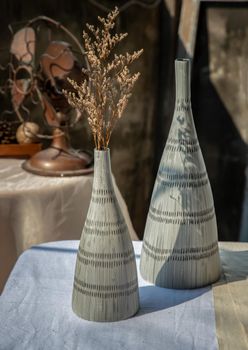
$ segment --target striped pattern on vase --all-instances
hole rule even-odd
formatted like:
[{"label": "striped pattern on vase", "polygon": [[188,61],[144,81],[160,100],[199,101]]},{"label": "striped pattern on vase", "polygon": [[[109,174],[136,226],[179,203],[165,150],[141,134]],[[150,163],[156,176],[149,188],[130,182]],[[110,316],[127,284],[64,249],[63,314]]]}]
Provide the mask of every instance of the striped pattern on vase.
[{"label": "striped pattern on vase", "polygon": [[95,160],[93,188],[91,200],[85,224],[81,238],[77,257],[73,290],[72,305],[73,311],[82,318],[94,321],[116,321],[130,317],[136,313],[139,307],[138,284],[135,257],[131,239],[114,191],[110,162],[110,154],[109,149],[105,151],[99,151],[95,150]]},{"label": "striped pattern on vase", "polygon": [[209,284],[217,280],[220,274],[220,266],[217,229],[213,197],[209,181],[197,136],[192,115],[190,95],[190,61],[185,59],[175,61],[176,75],[176,104],[172,124],[160,164],[152,196],[146,224],[142,248],[140,268],[143,278],[161,287],[174,288],[195,288]]}]

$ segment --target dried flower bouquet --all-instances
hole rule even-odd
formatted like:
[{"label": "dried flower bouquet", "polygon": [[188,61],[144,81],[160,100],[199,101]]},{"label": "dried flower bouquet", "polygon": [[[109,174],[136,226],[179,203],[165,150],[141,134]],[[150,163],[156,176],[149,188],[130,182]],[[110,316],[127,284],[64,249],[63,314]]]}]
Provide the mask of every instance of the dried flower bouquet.
[{"label": "dried flower bouquet", "polygon": [[121,42],[127,35],[127,33],[115,34],[111,33],[115,26],[115,21],[119,13],[117,6],[113,11],[109,13],[106,18],[97,17],[103,28],[96,28],[92,25],[86,24],[89,32],[83,32],[85,50],[90,66],[90,70],[82,69],[83,74],[87,77],[80,84],[69,78],[70,83],[75,91],[63,91],[71,106],[80,110],[86,112],[89,124],[93,134],[95,146],[97,150],[104,150],[108,147],[111,135],[117,120],[120,119],[131,95],[132,89],[140,74],[140,73],[131,74],[129,66],[132,62],[139,58],[143,51],[142,49],[133,53],[119,54],[113,54],[113,51],[117,44]]}]

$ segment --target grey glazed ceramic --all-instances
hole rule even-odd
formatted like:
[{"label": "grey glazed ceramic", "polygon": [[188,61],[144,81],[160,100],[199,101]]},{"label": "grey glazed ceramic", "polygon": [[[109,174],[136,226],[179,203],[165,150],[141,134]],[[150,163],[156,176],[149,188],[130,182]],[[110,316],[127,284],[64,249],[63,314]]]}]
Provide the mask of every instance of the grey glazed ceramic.
[{"label": "grey glazed ceramic", "polygon": [[80,317],[88,320],[97,321],[116,321],[128,318],[135,314],[139,307],[138,285],[136,265],[134,251],[128,229],[115,195],[112,179],[109,150],[103,151],[95,151],[95,157],[94,176],[92,196],[84,228],[82,234],[79,247],[76,264],[73,291],[72,304],[73,311]]},{"label": "grey glazed ceramic", "polygon": [[190,95],[190,60],[183,59],[175,61],[176,77],[176,99],[174,115],[169,134],[160,164],[153,192],[146,224],[142,248],[140,269],[143,278],[161,287],[174,288],[192,288],[204,286],[218,280],[220,273],[220,266],[216,220],[214,205],[211,188],[199,144],[192,115]]}]

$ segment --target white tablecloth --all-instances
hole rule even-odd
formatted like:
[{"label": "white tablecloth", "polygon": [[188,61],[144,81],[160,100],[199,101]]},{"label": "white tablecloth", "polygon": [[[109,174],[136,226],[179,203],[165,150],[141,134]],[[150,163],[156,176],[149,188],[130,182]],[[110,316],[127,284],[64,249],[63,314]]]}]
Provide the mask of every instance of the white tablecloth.
[{"label": "white tablecloth", "polygon": [[[21,255],[6,285],[0,300],[0,350],[61,350],[65,349],[72,350],[76,349],[85,350],[178,350],[204,350],[211,350],[218,349],[216,331],[213,295],[211,287],[202,288],[193,290],[171,290],[156,287],[145,282],[139,274],[140,309],[139,313],[131,319],[113,323],[99,323],[86,321],[79,318],[71,311],[71,299],[74,270],[78,241],[66,241],[43,244],[28,250]],[[141,242],[134,242],[135,251],[138,265],[140,256]]]},{"label": "white tablecloth", "polygon": [[[11,269],[16,262],[17,256],[32,245],[50,241],[80,239],[82,230],[87,213],[90,200],[93,180],[93,175],[70,177],[66,178],[44,177],[35,175],[28,173],[21,168],[21,164],[24,160],[12,159],[0,159],[0,293]],[[129,228],[132,239],[138,239],[131,223],[126,205],[116,185],[116,194]]]}]

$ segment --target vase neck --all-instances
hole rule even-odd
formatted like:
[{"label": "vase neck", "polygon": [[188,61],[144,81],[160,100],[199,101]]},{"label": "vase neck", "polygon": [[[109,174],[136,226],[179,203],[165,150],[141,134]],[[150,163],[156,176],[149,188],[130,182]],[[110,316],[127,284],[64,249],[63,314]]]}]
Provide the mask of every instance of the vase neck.
[{"label": "vase neck", "polygon": [[178,103],[181,99],[185,101],[190,102],[191,95],[190,94],[190,60],[188,59],[176,59],[175,61],[175,65],[176,85],[176,100]]},{"label": "vase neck", "polygon": [[110,157],[110,151],[109,149],[101,151],[95,149],[94,154],[94,176],[93,187],[95,190],[102,189],[109,189],[113,186],[112,181],[112,175]]}]

